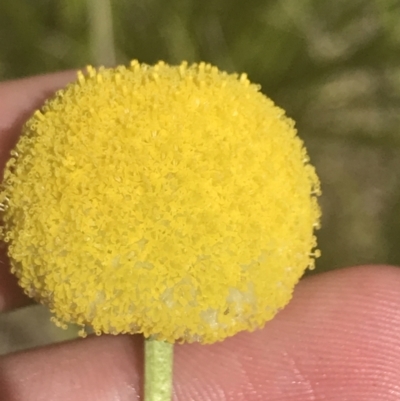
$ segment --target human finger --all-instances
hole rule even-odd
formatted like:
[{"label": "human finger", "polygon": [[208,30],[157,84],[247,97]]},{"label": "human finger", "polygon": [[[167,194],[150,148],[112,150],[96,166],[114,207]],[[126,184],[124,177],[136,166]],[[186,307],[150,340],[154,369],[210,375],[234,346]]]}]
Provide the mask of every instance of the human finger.
[{"label": "human finger", "polygon": [[[400,373],[398,368],[400,361],[400,299],[397,292],[400,287],[400,270],[392,267],[377,266],[350,268],[310,277],[302,281],[296,288],[293,301],[261,330],[250,333],[241,333],[221,343],[210,345],[189,344],[175,346],[174,400],[231,401],[253,401],[260,400],[283,401],[344,401],[394,401],[400,399]],[[0,392],[10,401],[35,401],[47,399],[68,400],[130,400],[140,398],[143,386],[143,368],[142,342],[139,336],[101,336],[7,356],[0,360]]]}]

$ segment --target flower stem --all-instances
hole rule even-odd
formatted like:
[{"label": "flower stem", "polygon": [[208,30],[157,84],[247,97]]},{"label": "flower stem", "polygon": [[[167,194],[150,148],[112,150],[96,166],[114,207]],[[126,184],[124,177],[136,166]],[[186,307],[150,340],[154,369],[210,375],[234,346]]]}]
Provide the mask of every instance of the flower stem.
[{"label": "flower stem", "polygon": [[170,401],[172,396],[172,376],[173,354],[173,344],[162,341],[155,340],[151,338],[145,340],[145,398],[144,396],[145,401]]},{"label": "flower stem", "polygon": [[113,66],[116,61],[112,13],[111,0],[87,0],[89,16],[90,47],[92,54],[92,62],[97,65]]}]

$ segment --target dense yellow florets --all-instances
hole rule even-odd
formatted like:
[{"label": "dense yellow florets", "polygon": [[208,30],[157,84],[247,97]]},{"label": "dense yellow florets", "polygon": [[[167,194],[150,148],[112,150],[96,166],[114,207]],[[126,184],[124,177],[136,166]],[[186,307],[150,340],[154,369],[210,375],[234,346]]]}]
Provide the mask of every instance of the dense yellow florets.
[{"label": "dense yellow florets", "polygon": [[98,333],[141,333],[169,341],[214,342],[241,331],[261,326],[289,301],[293,288],[307,267],[313,267],[316,243],[313,232],[319,221],[320,212],[315,197],[319,192],[319,182],[291,120],[243,76],[229,75],[208,64],[169,66],[161,62],[154,66],[141,65],[134,60],[129,68],[99,69],[88,68],[88,74],[79,73],[77,82],[62,90],[29,120],[7,166],[0,200],[3,206],[3,237],[8,242],[12,267],[26,293],[49,306],[59,324],[71,322],[92,327]]}]

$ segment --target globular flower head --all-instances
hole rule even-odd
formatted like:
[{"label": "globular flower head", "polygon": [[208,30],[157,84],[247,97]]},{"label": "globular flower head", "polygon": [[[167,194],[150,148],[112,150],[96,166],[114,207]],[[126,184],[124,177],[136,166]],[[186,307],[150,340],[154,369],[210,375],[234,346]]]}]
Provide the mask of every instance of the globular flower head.
[{"label": "globular flower head", "polygon": [[101,69],[88,68],[86,75],[79,73],[77,82],[60,91],[29,119],[7,166],[0,198],[3,205],[3,237],[8,243],[12,267],[26,293],[49,307],[60,325],[71,322],[82,326],[89,325],[98,333],[143,333],[161,340],[212,343],[243,330],[253,330],[272,318],[290,300],[293,288],[305,270],[314,266],[315,231],[321,214],[315,197],[319,194],[319,182],[292,121],[244,75],[227,74],[208,64],[170,66],[161,62],[152,67],[133,61],[129,68]]}]

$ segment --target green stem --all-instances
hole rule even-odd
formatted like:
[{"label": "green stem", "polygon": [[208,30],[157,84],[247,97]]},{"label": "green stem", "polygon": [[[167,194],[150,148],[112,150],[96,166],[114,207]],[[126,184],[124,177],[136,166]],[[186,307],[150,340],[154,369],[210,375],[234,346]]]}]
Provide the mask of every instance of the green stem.
[{"label": "green stem", "polygon": [[149,338],[145,340],[145,388],[144,401],[171,401],[172,395],[172,376],[173,354],[173,344]]},{"label": "green stem", "polygon": [[113,26],[112,13],[111,0],[87,0],[89,16],[90,47],[92,54],[92,62],[97,65],[113,66],[116,62],[116,61]]}]

